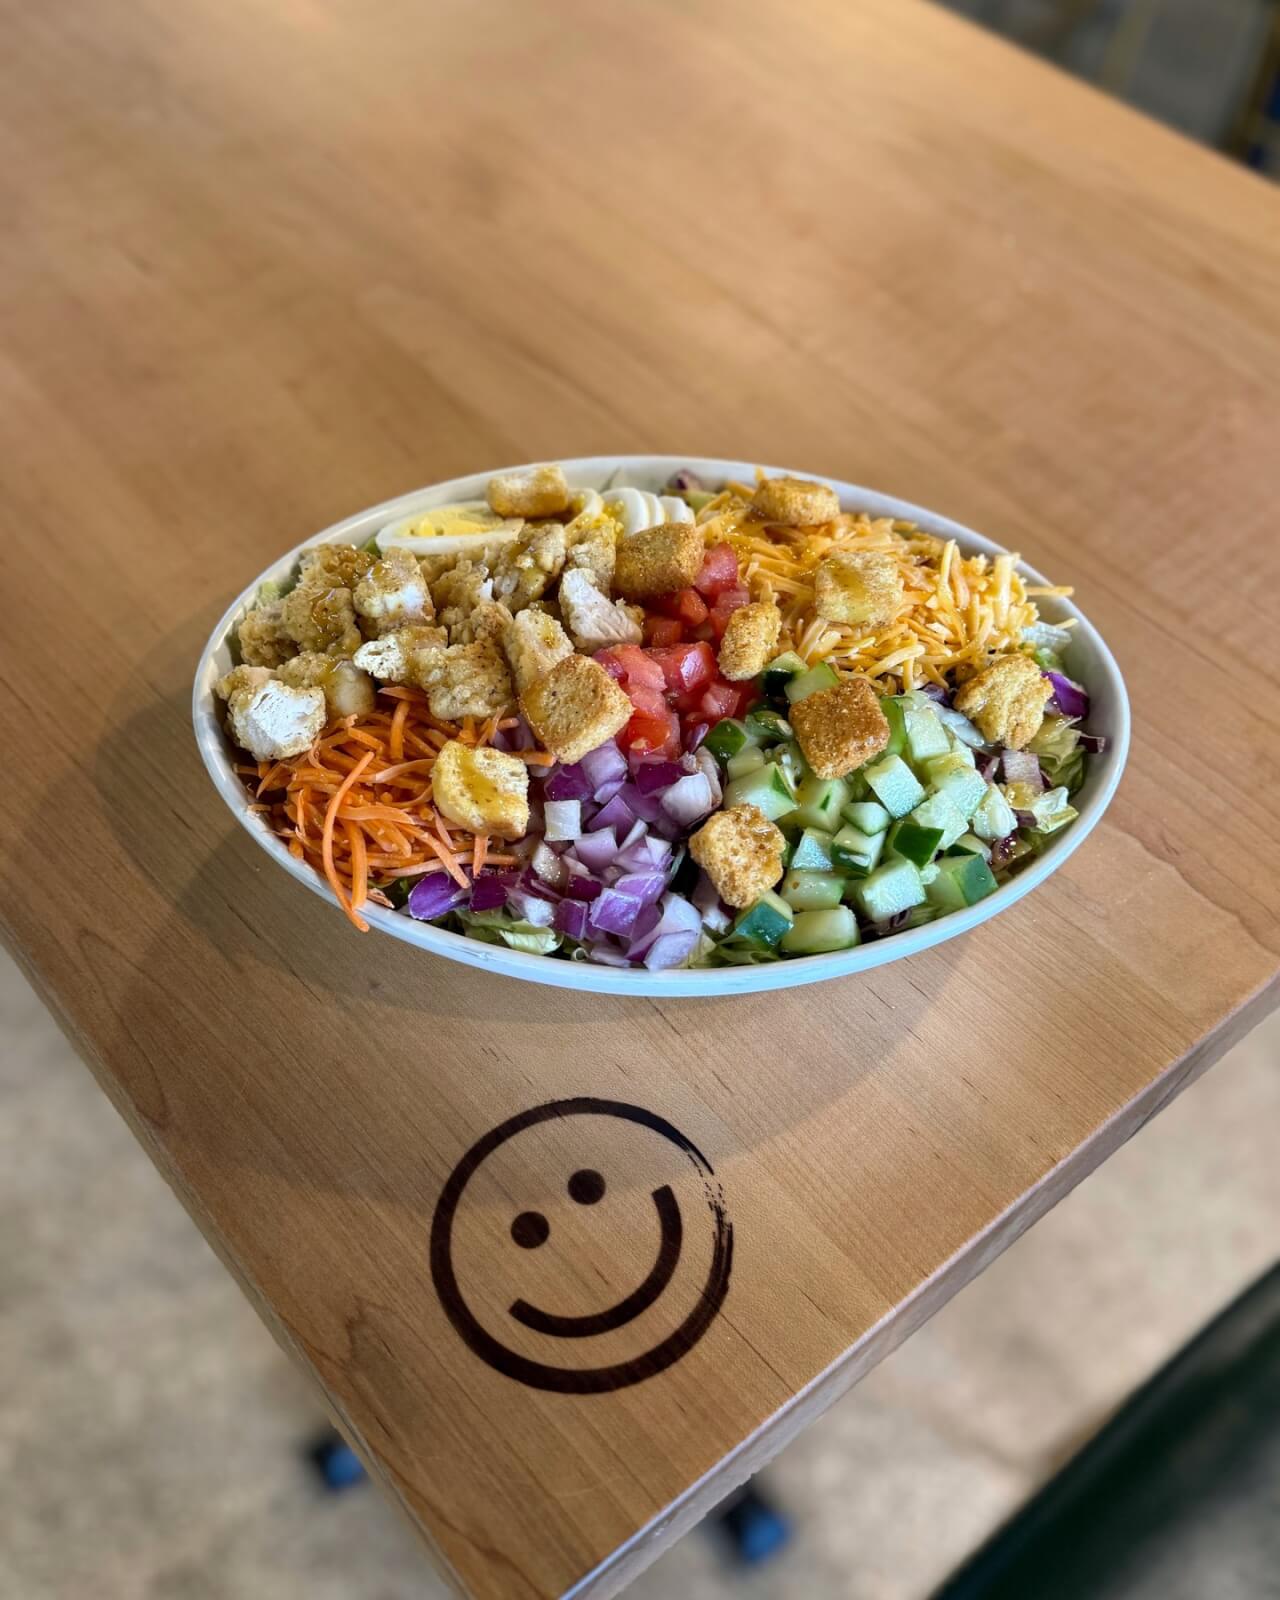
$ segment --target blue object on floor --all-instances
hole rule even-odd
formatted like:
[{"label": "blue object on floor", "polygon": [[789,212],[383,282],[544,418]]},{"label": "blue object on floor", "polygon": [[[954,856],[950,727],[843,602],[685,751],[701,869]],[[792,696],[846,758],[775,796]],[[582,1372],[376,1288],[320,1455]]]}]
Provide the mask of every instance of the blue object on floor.
[{"label": "blue object on floor", "polygon": [[770,1560],[790,1542],[792,1530],[789,1520],[753,1490],[748,1489],[734,1502],[717,1515],[717,1526],[728,1541],[735,1557],[745,1565],[755,1565]]},{"label": "blue object on floor", "polygon": [[337,1435],[332,1434],[319,1442],[309,1452],[310,1458],[326,1488],[335,1493],[344,1491],[364,1481],[366,1475],[362,1464],[353,1450]]}]

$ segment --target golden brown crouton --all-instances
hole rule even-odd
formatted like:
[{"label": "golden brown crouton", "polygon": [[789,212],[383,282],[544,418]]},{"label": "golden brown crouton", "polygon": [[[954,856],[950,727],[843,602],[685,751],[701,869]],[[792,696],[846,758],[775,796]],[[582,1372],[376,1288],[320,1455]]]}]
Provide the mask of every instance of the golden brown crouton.
[{"label": "golden brown crouton", "polygon": [[573,653],[556,664],[549,673],[521,695],[520,705],[539,743],[561,762],[574,763],[618,733],[632,716],[632,702],[606,670],[595,661]]},{"label": "golden brown crouton", "polygon": [[758,520],[785,526],[809,526],[829,522],[839,515],[840,507],[836,492],[825,484],[793,477],[780,476],[764,480],[758,485],[751,502],[752,513]]},{"label": "golden brown crouton", "polygon": [[567,549],[565,528],[559,522],[529,526],[518,540],[503,548],[493,566],[493,596],[505,603],[514,614],[542,597],[559,576],[565,563]]},{"label": "golden brown crouton", "polygon": [[432,598],[416,557],[406,550],[394,547],[374,564],[354,588],[353,602],[365,631],[372,638],[406,626],[431,622],[434,614]]},{"label": "golden brown crouton", "polygon": [[641,600],[690,586],[701,568],[705,550],[703,531],[689,523],[669,523],[639,531],[620,541],[617,550],[613,584],[615,590],[629,600]]},{"label": "golden brown crouton", "polygon": [[781,830],[754,805],[746,803],[713,814],[689,840],[690,855],[707,873],[725,903],[735,908],[743,908],[750,905],[782,877],[786,842]]},{"label": "golden brown crouton", "polygon": [[887,747],[891,731],[874,689],[865,678],[846,678],[833,688],[814,693],[792,704],[788,714],[804,757],[815,774],[825,780],[844,776]]},{"label": "golden brown crouton", "polygon": [[452,739],[441,748],[432,770],[432,792],[434,803],[446,819],[472,832],[495,834],[506,840],[520,839],[529,829],[528,769],[520,758],[488,747],[474,748]]},{"label": "golden brown crouton", "polygon": [[242,660],[246,665],[273,668],[297,652],[297,644],[285,630],[281,603],[257,606],[239,624],[237,634]]},{"label": "golden brown crouton", "polygon": [[732,682],[751,679],[761,672],[775,650],[781,626],[781,616],[776,606],[766,602],[757,602],[740,607],[731,613],[719,648],[718,661],[721,675]]},{"label": "golden brown crouton", "polygon": [[363,641],[356,622],[351,591],[347,587],[308,583],[299,585],[282,601],[282,620],[285,631],[303,650],[320,651],[342,657],[351,657]]},{"label": "golden brown crouton", "polygon": [[324,692],[327,714],[330,719],[366,714],[373,710],[376,696],[372,678],[349,660],[341,660],[316,652],[304,652],[283,663],[277,674],[280,681],[294,688],[319,688]]},{"label": "golden brown crouton", "polygon": [[496,514],[503,517],[543,518],[558,515],[569,508],[570,492],[561,467],[554,463],[495,475],[489,481],[487,488],[488,503]]},{"label": "golden brown crouton", "polygon": [[420,682],[415,659],[419,653],[426,651],[442,652],[449,642],[444,628],[424,624],[407,627],[366,642],[354,653],[354,665],[380,681],[398,684],[410,684]]},{"label": "golden brown crouton", "polygon": [[814,577],[814,607],[819,616],[835,622],[872,629],[886,625],[894,619],[902,603],[904,588],[899,565],[890,554],[869,551],[831,555],[818,564]]},{"label": "golden brown crouton", "polygon": [[372,554],[349,543],[335,543],[316,546],[303,552],[300,564],[299,582],[314,587],[344,587],[353,589],[374,564],[376,558]]},{"label": "golden brown crouton", "polygon": [[514,701],[514,691],[505,660],[495,645],[482,641],[437,651],[424,650],[414,653],[412,667],[416,682],[427,691],[431,713],[442,721],[457,721],[467,716],[482,718],[503,714]]},{"label": "golden brown crouton", "polygon": [[276,676],[272,669],[264,666],[246,664],[235,667],[218,681],[215,686],[215,695],[227,701],[236,693],[246,689],[255,689],[272,680]]},{"label": "golden brown crouton", "polygon": [[573,644],[558,621],[541,610],[526,609],[509,622],[502,635],[502,646],[511,670],[517,694],[522,695],[539,680],[547,675],[558,662],[573,653]]},{"label": "golden brown crouton", "polygon": [[1045,704],[1052,694],[1052,686],[1031,657],[1020,652],[1000,657],[965,683],[955,695],[954,707],[973,720],[986,740],[1017,750],[1025,747],[1042,726]]}]

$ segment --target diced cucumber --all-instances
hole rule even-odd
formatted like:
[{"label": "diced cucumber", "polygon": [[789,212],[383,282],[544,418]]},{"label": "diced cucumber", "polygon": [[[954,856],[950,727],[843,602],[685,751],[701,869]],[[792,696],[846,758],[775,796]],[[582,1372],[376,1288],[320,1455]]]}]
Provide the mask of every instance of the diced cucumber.
[{"label": "diced cucumber", "polygon": [[715,724],[705,738],[704,745],[718,760],[727,761],[755,743],[755,736],[744,723],[734,718],[724,718]]},{"label": "diced cucumber", "polygon": [[900,755],[905,747],[906,737],[904,707],[902,701],[894,697],[882,697],[879,703],[889,725],[889,740],[883,753],[885,755]]},{"label": "diced cucumber", "polygon": [[950,752],[962,758],[969,767],[976,766],[976,757],[973,750],[968,743],[957,737],[953,731],[948,730],[949,748]]},{"label": "diced cucumber", "polygon": [[974,811],[971,819],[973,832],[981,839],[992,841],[1005,837],[1016,828],[1016,816],[999,788],[993,784],[988,784],[986,794]]},{"label": "diced cucumber", "polygon": [[748,714],[745,724],[748,733],[765,743],[774,743],[792,738],[793,732],[790,723],[778,712],[768,706],[760,706]]},{"label": "diced cucumber", "polygon": [[904,713],[906,749],[912,762],[921,763],[932,757],[947,754],[951,748],[948,734],[932,709],[922,706],[907,707]]},{"label": "diced cucumber", "polygon": [[940,847],[943,834],[942,828],[922,826],[908,817],[895,823],[888,834],[888,848],[891,854],[909,861],[919,869],[931,862]]},{"label": "diced cucumber", "polygon": [[796,914],[792,927],[782,938],[780,947],[786,953],[795,955],[824,953],[854,947],[860,940],[855,914],[846,906],[838,906],[830,909],[801,911]]},{"label": "diced cucumber", "polygon": [[937,876],[927,885],[925,890],[929,903],[942,912],[952,912],[973,904],[992,893],[997,887],[996,881],[986,861],[978,853],[943,857],[939,862]]},{"label": "diced cucumber", "polygon": [[916,867],[906,860],[895,859],[880,866],[865,879],[854,885],[854,895],[865,915],[872,920],[882,922],[903,911],[924,902],[926,891]]},{"label": "diced cucumber", "polygon": [[754,805],[768,818],[775,821],[795,809],[795,796],[783,772],[776,763],[766,762],[762,767],[739,778],[732,779],[724,788],[723,805],[725,809],[747,803]]},{"label": "diced cucumber", "polygon": [[793,740],[772,746],[766,752],[766,759],[779,765],[793,789],[799,785],[809,770],[798,745]]},{"label": "diced cucumber", "polygon": [[764,751],[758,745],[747,745],[726,760],[726,769],[729,779],[737,779],[763,767],[766,760]]},{"label": "diced cucumber", "polygon": [[835,868],[846,873],[853,872],[864,875],[878,863],[888,833],[866,834],[850,825],[845,825],[832,838],[832,858]]},{"label": "diced cucumber", "polygon": [[985,860],[990,861],[991,851],[989,845],[970,832],[966,832],[959,837],[949,849],[949,853],[956,854],[968,854],[979,855]]},{"label": "diced cucumber", "polygon": [[909,931],[936,919],[938,913],[937,909],[927,903],[910,909],[902,931]]},{"label": "diced cucumber", "polygon": [[767,664],[763,670],[761,677],[761,691],[767,698],[776,699],[784,695],[787,684],[795,677],[807,671],[806,662],[793,652],[786,652]]},{"label": "diced cucumber", "polygon": [[808,871],[798,871],[793,869],[784,877],[780,893],[783,899],[796,911],[822,909],[840,905],[844,884],[841,878],[832,873]]},{"label": "diced cucumber", "polygon": [[833,835],[829,832],[806,827],[792,850],[789,865],[795,869],[828,872],[833,868],[832,851]]},{"label": "diced cucumber", "polygon": [[922,827],[942,829],[941,849],[946,850],[966,832],[966,820],[948,794],[936,793],[929,796],[910,812],[911,820]]},{"label": "diced cucumber", "polygon": [[839,826],[841,810],[849,801],[848,787],[842,779],[822,779],[810,772],[800,783],[796,791],[796,810],[794,820],[802,826],[832,832]]},{"label": "diced cucumber", "polygon": [[767,890],[750,906],[740,912],[731,927],[727,937],[742,939],[765,948],[775,947],[792,925],[793,909],[775,893]]},{"label": "diced cucumber", "polygon": [[923,867],[919,869],[922,883],[927,887],[938,875],[939,867],[937,861],[931,861]]},{"label": "diced cucumber", "polygon": [[823,662],[809,670],[790,679],[785,686],[785,692],[788,702],[793,704],[811,695],[837,686],[839,679],[834,669],[828,664]]},{"label": "diced cucumber", "polygon": [[935,792],[947,794],[967,821],[985,796],[988,787],[986,781],[964,757],[954,752],[928,759],[923,765],[930,785]]},{"label": "diced cucumber", "polygon": [[873,801],[852,802],[844,808],[841,814],[844,820],[863,833],[868,834],[881,833],[887,829],[892,819],[884,807]]},{"label": "diced cucumber", "polygon": [[862,768],[869,786],[882,806],[895,818],[905,815],[925,797],[925,791],[900,756],[891,754],[883,756]]},{"label": "diced cucumber", "polygon": [[852,802],[860,802],[866,800],[870,792],[864,770],[860,768],[846,775],[844,780],[849,787]]}]

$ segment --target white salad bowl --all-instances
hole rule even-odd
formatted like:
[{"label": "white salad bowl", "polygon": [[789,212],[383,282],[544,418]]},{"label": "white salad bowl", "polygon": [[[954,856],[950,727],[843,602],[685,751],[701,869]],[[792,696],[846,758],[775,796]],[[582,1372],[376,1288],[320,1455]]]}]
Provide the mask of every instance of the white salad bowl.
[{"label": "white salad bowl", "polygon": [[[964,933],[1009,908],[1060,868],[1098,824],[1120,780],[1130,743],[1130,713],[1125,686],[1110,649],[1074,603],[1054,597],[1037,602],[1046,621],[1076,620],[1066,667],[1091,695],[1090,731],[1107,736],[1106,750],[1087,759],[1084,786],[1073,799],[1079,817],[1051,839],[1042,854],[993,894],[972,906],[910,930],[839,952],[786,959],[769,964],[689,970],[629,970],[520,952],[478,941],[370,904],[363,911],[371,927],[425,951],[497,974],[586,992],[662,996],[705,996],[771,990],[846,976],[906,958]],[[205,646],[194,677],[193,718],[197,744],[212,781],[234,816],[280,867],[339,910],[324,877],[294,857],[251,808],[251,797],[236,772],[213,685],[234,665],[231,644],[235,628],[253,602],[261,583],[288,576],[303,549],[322,541],[362,544],[393,520],[453,501],[482,498],[493,470],[427,487],[361,512],[305,540],[258,575],[229,606]],[[657,492],[679,468],[690,469],[711,486],[728,479],[752,481],[757,466],[751,463],[681,456],[588,457],[561,463],[572,487],[629,484]],[[845,509],[912,521],[931,534],[956,540],[962,552],[1000,555],[1003,547],[951,520],[903,500],[834,479],[828,479]],[[1018,570],[1035,584],[1047,581],[1025,564]],[[797,469],[765,467],[770,475]]]}]

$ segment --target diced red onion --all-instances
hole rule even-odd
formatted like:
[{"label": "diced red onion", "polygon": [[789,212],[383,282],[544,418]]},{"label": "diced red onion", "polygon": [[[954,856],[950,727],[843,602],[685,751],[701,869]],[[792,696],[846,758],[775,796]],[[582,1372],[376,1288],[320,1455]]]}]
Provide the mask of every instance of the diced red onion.
[{"label": "diced red onion", "polygon": [[592,928],[599,932],[623,936],[630,935],[643,905],[639,900],[616,889],[606,887],[590,907],[590,921]]},{"label": "diced red onion", "polygon": [[614,741],[610,740],[583,756],[579,764],[587,775],[593,790],[614,779],[627,777],[627,760]]},{"label": "diced red onion", "polygon": [[1032,752],[1004,749],[1001,754],[1001,761],[1006,782],[1021,782],[1034,788],[1037,793],[1042,792],[1044,787],[1038,759]]},{"label": "diced red onion", "polygon": [[991,782],[999,765],[999,757],[995,754],[980,756],[975,763],[976,770],[986,781]]},{"label": "diced red onion", "polygon": [[622,778],[613,778],[602,784],[594,791],[593,798],[596,804],[602,806],[608,803],[622,788],[626,780]]},{"label": "diced red onion", "polygon": [[574,844],[572,853],[591,873],[602,874],[615,860],[618,850],[615,834],[612,828],[606,827],[600,830],[584,834]]},{"label": "diced red onion", "polygon": [[951,699],[951,691],[943,685],[927,684],[922,687],[922,693],[940,705],[949,706]]},{"label": "diced red onion", "polygon": [[547,801],[583,800],[593,793],[594,786],[581,764],[557,767],[544,781],[543,793]]},{"label": "diced red onion", "polygon": [[545,836],[547,840],[556,842],[576,840],[582,832],[581,803],[579,799],[565,800],[548,800],[544,806],[545,818]]},{"label": "diced red onion", "polygon": [[698,772],[682,778],[665,791],[661,801],[664,811],[683,828],[687,828],[704,817],[713,809],[714,801],[710,783],[705,774]]},{"label": "diced red onion", "polygon": [[644,840],[647,836],[647,825],[638,817],[628,832],[622,839],[619,845],[619,854]]},{"label": "diced red onion", "polygon": [[657,795],[644,795],[635,783],[624,784],[617,798],[621,799],[635,816],[652,825],[660,821],[663,815],[660,799]]},{"label": "diced red onion", "polygon": [[410,915],[417,920],[432,921],[461,906],[468,898],[469,890],[456,883],[444,870],[424,875],[418,880],[409,894],[407,908]]},{"label": "diced red onion", "polygon": [[990,865],[994,870],[1007,865],[1017,841],[1016,829],[1004,837],[991,843],[991,852]]},{"label": "diced red onion", "polygon": [[720,805],[722,798],[722,788],[719,764],[709,750],[699,749],[695,752],[696,768],[706,776],[711,787],[713,799],[713,808]]},{"label": "diced red onion", "polygon": [[947,729],[951,732],[962,742],[972,748],[981,748],[988,742],[970,720],[948,705],[938,703],[933,706],[934,713]]},{"label": "diced red onion", "polygon": [[[556,904],[527,889],[518,886],[508,890],[506,903],[513,916],[536,926],[551,926],[555,921],[558,908]],[[572,901],[567,903],[576,906],[581,903]]]},{"label": "diced red onion", "polygon": [[685,774],[680,764],[666,760],[648,760],[638,764],[635,771],[634,779],[635,785],[641,794],[650,795],[666,789],[680,780]]},{"label": "diced red onion", "polygon": [[587,874],[571,876],[566,886],[565,893],[567,897],[581,901],[593,900],[602,893],[603,886],[600,881]]},{"label": "diced red onion", "polygon": [[624,953],[614,947],[593,941],[589,945],[591,960],[594,964],[600,964],[614,967],[627,968],[632,964]]},{"label": "diced red onion", "polygon": [[1056,671],[1048,670],[1043,674],[1049,681],[1053,689],[1051,700],[1065,717],[1082,718],[1089,714],[1089,696],[1084,687]]},{"label": "diced red onion", "polygon": [[513,885],[511,877],[506,874],[483,871],[473,880],[470,897],[470,909],[477,912],[498,909],[505,905],[509,888]]},{"label": "diced red onion", "polygon": [[589,831],[597,831],[603,828],[618,828],[624,832],[628,831],[635,817],[623,794],[618,794],[605,805],[589,823]]},{"label": "diced red onion", "polygon": [[1107,740],[1105,736],[1086,733],[1080,733],[1079,738],[1079,746],[1086,754],[1101,754],[1107,749]]},{"label": "diced red onion", "polygon": [[660,899],[666,887],[666,874],[657,870],[645,872],[626,873],[619,877],[612,887],[617,892],[634,899],[641,905],[652,904]]},{"label": "diced red onion", "polygon": [[649,970],[668,970],[685,964],[691,956],[699,938],[699,933],[685,930],[658,935],[649,946],[644,956],[644,966]]},{"label": "diced red onion", "polygon": [[700,749],[711,727],[710,722],[702,721],[691,726],[685,735],[685,741],[686,749],[696,752]]},{"label": "diced red onion", "polygon": [[539,841],[531,859],[531,867],[536,876],[557,890],[562,890],[569,875],[569,870],[564,860],[548,847],[545,842]]},{"label": "diced red onion", "polygon": [[734,915],[723,903],[714,884],[706,872],[701,871],[691,896],[691,901],[702,917],[704,927],[713,933],[724,932],[729,926]]},{"label": "diced red onion", "polygon": [[676,493],[684,491],[701,491],[704,486],[702,481],[697,474],[690,469],[679,469],[674,473],[669,481],[669,488]]},{"label": "diced red onion", "polygon": [[585,941],[588,933],[589,907],[584,901],[564,900],[554,911],[554,925],[561,933],[579,942]]},{"label": "diced red onion", "polygon": [[641,959],[656,938],[672,933],[689,933],[694,943],[701,931],[702,919],[697,909],[679,895],[669,892],[662,899],[659,916],[647,932],[641,933],[642,921],[638,917],[636,928],[628,954],[632,961]]}]

